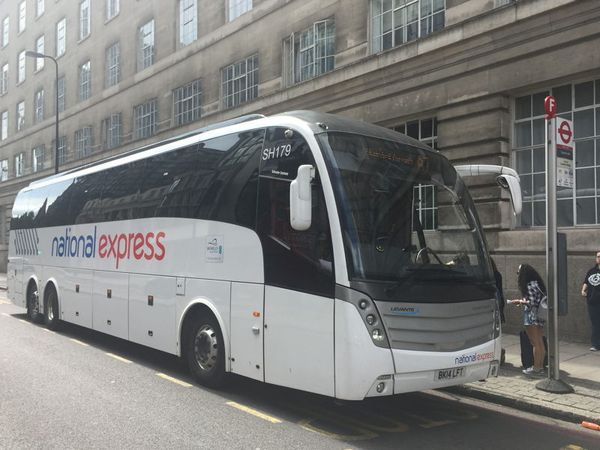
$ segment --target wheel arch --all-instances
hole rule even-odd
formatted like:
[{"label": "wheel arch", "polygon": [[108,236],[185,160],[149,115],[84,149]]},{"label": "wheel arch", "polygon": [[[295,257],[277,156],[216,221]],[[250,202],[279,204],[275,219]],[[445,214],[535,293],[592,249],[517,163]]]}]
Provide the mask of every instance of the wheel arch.
[{"label": "wheel arch", "polygon": [[36,287],[38,291],[38,298],[39,296],[39,291],[40,281],[38,277],[34,274],[31,274],[27,280],[25,293],[26,297],[26,302],[30,292],[30,288],[32,285]]},{"label": "wheel arch", "polygon": [[184,334],[186,331],[194,316],[198,314],[212,314],[218,322],[224,342],[225,360],[225,371],[230,372],[229,349],[229,340],[228,329],[225,321],[213,303],[209,299],[203,298],[198,298],[189,303],[184,310],[179,320],[178,331],[178,356],[184,356],[184,344],[185,346]]}]

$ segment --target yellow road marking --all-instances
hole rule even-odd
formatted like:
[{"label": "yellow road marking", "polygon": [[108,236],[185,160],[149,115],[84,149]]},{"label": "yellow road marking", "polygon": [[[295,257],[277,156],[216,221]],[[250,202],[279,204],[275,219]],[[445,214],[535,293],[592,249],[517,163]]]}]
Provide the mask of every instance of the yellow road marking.
[{"label": "yellow road marking", "polygon": [[226,404],[247,413],[255,416],[272,423],[277,424],[283,422],[279,419],[260,412],[256,410],[240,404],[235,402],[230,401],[225,403]]},{"label": "yellow road marking", "polygon": [[156,375],[164,379],[180,385],[186,387],[192,387],[192,385],[176,378],[167,375],[163,373],[156,373]]},{"label": "yellow road marking", "polygon": [[53,331],[46,328],[42,328],[43,330],[44,331],[48,333],[54,334],[54,333]]},{"label": "yellow road marking", "polygon": [[131,363],[133,362],[129,360],[119,356],[112,353],[107,352],[106,355],[107,355],[115,359],[125,363]]},{"label": "yellow road marking", "polygon": [[560,450],[585,450],[584,448],[574,444],[571,444],[563,447],[562,446]]},{"label": "yellow road marking", "polygon": [[0,300],[0,304],[2,304],[9,305],[10,303],[10,302],[2,300]]},{"label": "yellow road marking", "polygon": [[70,340],[80,345],[88,347],[89,345],[83,342],[73,338],[70,338]]}]

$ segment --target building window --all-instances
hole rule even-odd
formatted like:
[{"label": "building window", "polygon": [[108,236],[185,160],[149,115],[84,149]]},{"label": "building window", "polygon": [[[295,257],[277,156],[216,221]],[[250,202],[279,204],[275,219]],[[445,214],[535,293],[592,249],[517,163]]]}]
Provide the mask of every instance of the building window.
[{"label": "building window", "polygon": [[89,60],[80,66],[79,75],[79,100],[82,101],[90,98],[91,94],[91,64]]},{"label": "building window", "polygon": [[[44,54],[44,47],[45,47],[44,43],[45,39],[44,40],[44,35],[41,35],[36,41],[36,52],[41,53],[39,54]],[[35,61],[35,71],[37,71],[41,70],[44,66],[45,59],[43,58],[36,58]]]},{"label": "building window", "polygon": [[7,63],[2,66],[2,69],[0,75],[0,95],[5,95],[8,91],[8,63]]},{"label": "building window", "polygon": [[8,111],[3,111],[1,117],[1,133],[0,137],[2,141],[3,140],[7,139],[8,135]]},{"label": "building window", "polygon": [[74,136],[75,142],[75,146],[76,158],[84,158],[92,153],[93,138],[92,133],[92,127],[88,126],[89,127],[84,127],[76,131]]},{"label": "building window", "polygon": [[45,145],[41,145],[36,147],[32,151],[32,171],[37,172],[44,169],[45,163]]},{"label": "building window", "polygon": [[106,0],[106,21],[110,20],[120,13],[120,1],[118,0]]},{"label": "building window", "polygon": [[39,123],[44,120],[44,90],[43,88],[35,92],[34,97],[34,123]]},{"label": "building window", "polygon": [[66,49],[66,18],[63,18],[57,23],[56,28],[56,57],[59,57],[65,53]]},{"label": "building window", "polygon": [[140,27],[138,35],[138,71],[142,70],[150,66],[154,63],[155,50],[154,45],[154,20],[151,21]]},{"label": "building window", "polygon": [[252,0],[229,0],[229,13],[228,15],[229,21],[233,21],[238,17],[252,9]]},{"label": "building window", "polygon": [[24,0],[19,4],[19,14],[18,29],[18,33],[20,33],[24,31],[26,26],[26,1]]},{"label": "building window", "polygon": [[197,0],[180,0],[180,41],[181,45],[187,45],[196,40],[197,38]]},{"label": "building window", "polygon": [[19,177],[23,175],[24,173],[24,153],[20,153],[15,156],[15,177]]},{"label": "building window", "polygon": [[102,121],[103,137],[103,148],[106,150],[115,148],[121,145],[122,129],[122,116],[120,112],[116,114],[112,114],[108,117]]},{"label": "building window", "polygon": [[378,52],[392,48],[425,36],[444,27],[445,23],[445,0],[406,0],[402,1],[380,0],[371,0],[372,28],[372,52]]},{"label": "building window", "polygon": [[64,112],[66,103],[65,96],[65,78],[66,77],[62,76],[58,78],[58,112]]},{"label": "building window", "polygon": [[[417,211],[421,225],[424,230],[435,230],[438,226],[438,209],[436,193],[436,188],[432,185],[419,184],[414,187],[413,192],[413,201]],[[400,132],[420,141],[432,148],[437,149],[437,122],[436,118],[426,118],[407,122],[393,128],[394,130]]]},{"label": "building window", "polygon": [[[59,138],[58,151],[58,161],[59,165],[62,165],[67,162],[67,137],[65,136],[60,136]],[[53,148],[57,148],[55,146],[55,141],[52,141]]]},{"label": "building window", "polygon": [[36,17],[38,17],[42,15],[44,13],[45,9],[45,0],[36,0]]},{"label": "building window", "polygon": [[17,131],[20,131],[24,129],[25,123],[25,103],[26,102],[22,101],[17,104],[17,122],[16,120]]},{"label": "building window", "polygon": [[9,16],[7,16],[3,19],[2,38],[2,47],[5,47],[9,42],[9,31],[10,27],[9,26],[10,22],[9,20]]},{"label": "building window", "polygon": [[18,58],[18,65],[17,84],[19,84],[25,81],[26,73],[26,58],[25,51],[23,51],[19,53]]},{"label": "building window", "polygon": [[82,40],[88,36],[89,36],[91,29],[90,1],[91,0],[80,0],[79,11],[79,26],[80,24],[79,32],[79,40]]},{"label": "building window", "polygon": [[258,55],[254,55],[241,61],[237,62],[222,69],[222,95],[224,108],[232,108],[258,97]]},{"label": "building window", "polygon": [[517,171],[520,175],[523,200],[523,211],[520,217],[519,225],[523,227],[545,226],[546,195],[545,188],[545,137],[544,100],[547,95],[555,96],[558,107],[558,116],[573,121],[574,135],[574,188],[557,187],[557,221],[559,226],[600,225],[600,79],[596,80],[554,87],[548,90],[517,98],[515,102],[515,116],[513,146],[513,155]]},{"label": "building window", "polygon": [[8,180],[8,159],[5,159],[0,161],[0,181],[4,181]]},{"label": "building window", "polygon": [[322,21],[316,22],[308,28],[298,33],[294,33],[287,38],[284,42],[284,76],[286,85],[290,85],[310,79],[332,70],[334,66],[335,44],[335,24],[333,19],[330,19]]},{"label": "building window", "polygon": [[178,126],[198,120],[201,114],[201,84],[200,80],[196,80],[186,85],[178,88],[173,91],[174,111],[175,125]]},{"label": "building window", "polygon": [[116,42],[106,50],[106,88],[117,84],[120,80],[120,43]]},{"label": "building window", "polygon": [[157,99],[153,99],[148,102],[134,107],[134,135],[135,139],[140,139],[150,137],[156,133],[157,119]]}]

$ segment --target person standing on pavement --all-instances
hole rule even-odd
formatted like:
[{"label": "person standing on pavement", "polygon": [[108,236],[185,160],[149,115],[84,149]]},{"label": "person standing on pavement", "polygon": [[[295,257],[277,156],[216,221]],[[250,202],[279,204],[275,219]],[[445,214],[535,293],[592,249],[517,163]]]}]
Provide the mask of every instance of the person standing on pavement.
[{"label": "person standing on pavement", "polygon": [[588,313],[590,318],[592,330],[590,351],[596,351],[600,350],[600,250],[596,254],[596,259],[595,264],[587,273],[585,277],[581,291],[581,295],[587,298]]},{"label": "person standing on pavement", "polygon": [[[502,276],[498,269],[494,259],[490,258],[492,268],[494,275],[496,287],[496,298],[499,310],[500,318],[502,324],[506,323],[505,322],[504,308],[506,303],[506,301],[503,290],[503,281]],[[505,348],[501,348],[501,364],[505,364]]]},{"label": "person standing on pavement", "polygon": [[544,371],[544,360],[546,351],[543,340],[543,327],[546,321],[538,314],[538,310],[543,299],[547,294],[546,288],[541,277],[533,267],[527,264],[521,264],[518,270],[518,286],[523,298],[513,300],[509,303],[525,306],[523,318],[526,333],[533,347],[534,365],[523,370],[523,373],[527,375],[542,375]]}]

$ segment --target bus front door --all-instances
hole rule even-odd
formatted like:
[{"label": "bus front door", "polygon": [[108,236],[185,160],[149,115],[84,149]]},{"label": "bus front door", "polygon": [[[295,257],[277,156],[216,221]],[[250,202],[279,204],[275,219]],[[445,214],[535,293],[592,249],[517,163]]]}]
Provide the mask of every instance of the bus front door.
[{"label": "bus front door", "polygon": [[330,396],[334,396],[334,280],[331,235],[324,198],[317,173],[312,184],[312,220],[310,228],[304,231],[294,230],[290,224],[290,182],[296,177],[299,165],[308,164],[316,166],[309,146],[299,133],[281,128],[267,129],[261,162],[257,211],[257,231],[263,248],[265,285],[264,296],[264,361],[266,382]]}]

